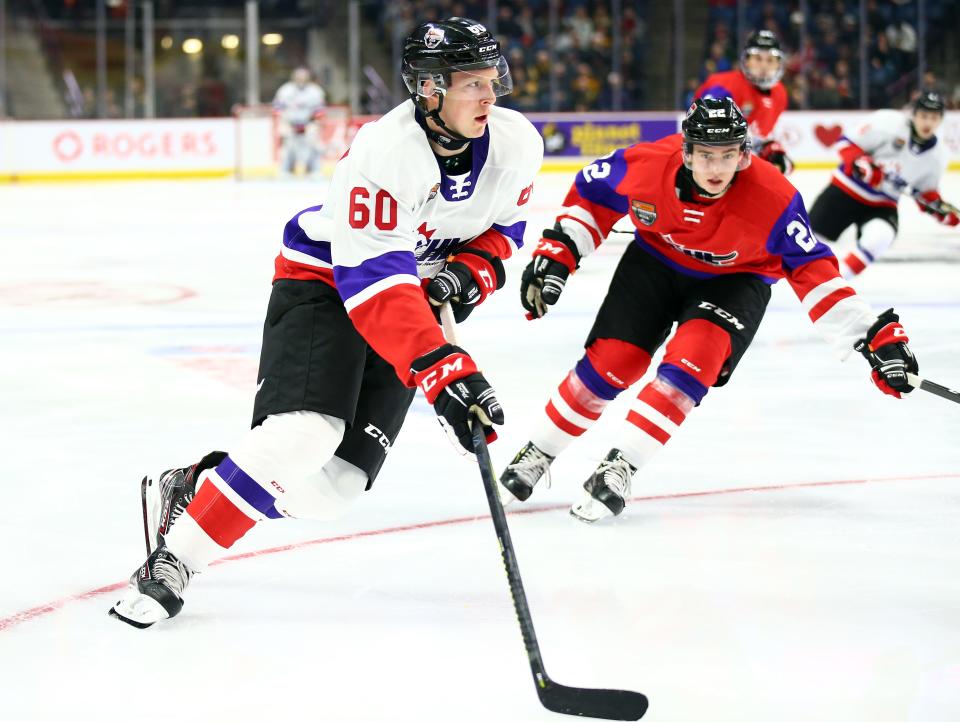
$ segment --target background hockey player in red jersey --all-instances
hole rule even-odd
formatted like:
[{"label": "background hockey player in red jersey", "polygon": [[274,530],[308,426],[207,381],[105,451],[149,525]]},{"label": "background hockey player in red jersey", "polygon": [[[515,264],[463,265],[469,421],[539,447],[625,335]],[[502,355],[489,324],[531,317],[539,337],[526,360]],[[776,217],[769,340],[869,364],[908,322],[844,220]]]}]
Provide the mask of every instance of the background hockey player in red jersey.
[{"label": "background hockey player in red jersey", "polygon": [[499,480],[507,492],[519,500],[527,499],[556,456],[594,424],[611,401],[645,375],[653,355],[677,325],[653,380],[643,386],[613,437],[613,448],[584,486],[587,494],[570,511],[581,520],[592,521],[622,512],[634,474],[677,432],[687,416],[703,401],[710,388],[727,383],[757,331],[776,280],[786,277],[813,323],[843,359],[856,348],[868,356],[874,381],[881,391],[897,396],[909,390],[906,373],[918,369],[905,333],[892,309],[877,317],[839,276],[836,258],[811,232],[800,193],[768,162],[751,158],[746,121],[731,99],[696,99],[682,124],[683,134],[615,151],[584,168],[577,176],[553,229],[546,229],[522,277],[521,300],[531,318],[542,317],[558,299],[570,274],[605,239],[617,221],[627,215],[635,226],[634,238],[619,263],[586,342],[586,352],[551,396],[541,421]]},{"label": "background hockey player in red jersey", "polygon": [[505,283],[503,260],[521,245],[533,180],[542,162],[543,144],[534,126],[517,112],[495,107],[496,98],[511,91],[511,76],[497,40],[478,22],[458,17],[419,26],[406,40],[401,72],[412,98],[359,131],[349,151],[338,163],[324,204],[303,210],[286,224],[264,327],[253,427],[227,455],[217,451],[193,466],[143,480],[144,519],[149,558],[134,574],[127,592],[110,613],[139,628],[179,613],[188,581],[262,519],[288,516],[333,517],[374,482],[419,386],[458,445],[473,449],[466,419],[473,408],[486,427],[503,423],[503,413],[493,390],[467,352],[446,342],[432,308],[449,302],[458,321]]},{"label": "background hockey player in red jersey", "polygon": [[777,120],[787,107],[788,99],[787,91],[780,80],[784,71],[784,56],[778,37],[771,30],[761,30],[750,34],[741,53],[739,69],[711,74],[696,91],[695,98],[731,98],[745,115],[752,138],[753,151],[766,160],[774,164],[786,175],[794,168],[782,145],[772,137]]},{"label": "background hockey player in red jersey", "polygon": [[943,120],[945,103],[937,92],[923,91],[914,102],[909,116],[897,110],[881,110],[871,114],[859,129],[844,136],[834,145],[842,159],[829,184],[817,198],[810,210],[811,227],[820,239],[834,242],[851,224],[857,227],[856,247],[843,255],[840,265],[842,274],[848,278],[860,273],[892,245],[898,232],[898,202],[902,193],[910,193],[922,211],[944,225],[956,227],[960,222],[960,210],[941,199],[938,188],[948,162],[948,153],[936,134]]}]

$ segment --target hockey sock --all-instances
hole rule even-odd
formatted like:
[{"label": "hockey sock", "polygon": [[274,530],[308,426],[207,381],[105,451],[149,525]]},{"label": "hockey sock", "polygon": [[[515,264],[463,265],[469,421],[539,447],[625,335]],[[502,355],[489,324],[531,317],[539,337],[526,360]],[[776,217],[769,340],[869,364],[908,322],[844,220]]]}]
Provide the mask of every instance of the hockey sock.
[{"label": "hockey sock", "polygon": [[860,273],[888,249],[894,243],[896,231],[890,223],[876,217],[864,224],[860,230],[855,249],[850,252],[841,262],[841,272],[844,278],[849,278]]},{"label": "hockey sock", "polygon": [[672,437],[691,410],[702,401],[708,390],[716,381],[731,351],[730,335],[714,323],[701,319],[692,319],[681,324],[667,346],[666,352],[655,379],[644,387],[632,405],[614,445],[633,466],[640,468]]},{"label": "hockey sock", "polygon": [[598,339],[591,344],[585,355],[569,373],[548,401],[542,423],[531,439],[540,449],[551,456],[557,456],[576,438],[580,436],[598,419],[609,402],[643,375],[650,362],[650,354],[635,345],[614,339]]}]

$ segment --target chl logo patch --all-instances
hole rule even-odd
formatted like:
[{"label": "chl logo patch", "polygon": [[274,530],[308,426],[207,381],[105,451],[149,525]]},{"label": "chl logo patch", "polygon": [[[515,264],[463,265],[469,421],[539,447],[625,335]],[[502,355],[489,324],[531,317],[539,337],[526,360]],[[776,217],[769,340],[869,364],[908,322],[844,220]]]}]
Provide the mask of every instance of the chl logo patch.
[{"label": "chl logo patch", "polygon": [[657,215],[655,204],[635,199],[631,200],[631,208],[632,212],[639,222],[647,226],[651,226],[655,222]]}]

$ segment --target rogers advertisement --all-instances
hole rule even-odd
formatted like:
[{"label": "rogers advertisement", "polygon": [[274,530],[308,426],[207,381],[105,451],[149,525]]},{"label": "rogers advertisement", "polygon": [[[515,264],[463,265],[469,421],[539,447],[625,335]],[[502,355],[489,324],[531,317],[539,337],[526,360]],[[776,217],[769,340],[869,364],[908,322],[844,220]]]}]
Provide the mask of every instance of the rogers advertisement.
[{"label": "rogers advertisement", "polygon": [[0,123],[0,176],[45,177],[68,178],[72,175],[113,177],[179,174],[205,176],[226,175],[233,172],[236,151],[234,120],[227,118],[142,121],[45,121]]}]

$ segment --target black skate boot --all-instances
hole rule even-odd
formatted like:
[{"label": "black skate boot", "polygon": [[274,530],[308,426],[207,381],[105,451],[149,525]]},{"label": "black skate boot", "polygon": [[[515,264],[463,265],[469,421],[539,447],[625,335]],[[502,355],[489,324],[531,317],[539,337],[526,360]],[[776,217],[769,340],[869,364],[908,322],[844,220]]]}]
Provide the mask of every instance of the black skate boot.
[{"label": "black skate boot", "polygon": [[570,514],[584,522],[593,522],[609,516],[619,515],[624,509],[626,497],[630,494],[632,476],[638,469],[626,461],[618,449],[612,449],[584,485],[586,494],[584,499],[571,507]]},{"label": "black skate boot", "polygon": [[130,586],[125,596],[112,607],[109,614],[137,628],[146,628],[158,621],[176,616],[183,607],[182,594],[194,573],[164,546],[160,546],[131,577]]},{"label": "black skate boot", "polygon": [[509,493],[501,496],[504,507],[515,500],[526,501],[531,495],[536,484],[542,476],[546,475],[549,486],[549,467],[555,457],[548,455],[542,451],[531,441],[522,448],[503,472],[499,479],[499,483]]},{"label": "black skate boot", "polygon": [[198,463],[189,467],[166,470],[155,477],[146,475],[141,482],[141,493],[144,529],[147,554],[152,554],[154,550],[163,545],[165,536],[195,496],[197,479],[203,471],[215,467],[228,455],[224,452],[215,451],[208,454]]}]

